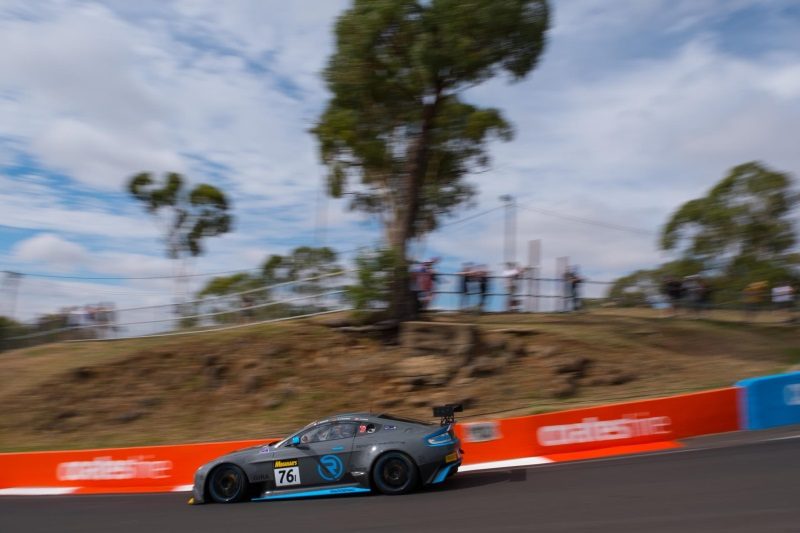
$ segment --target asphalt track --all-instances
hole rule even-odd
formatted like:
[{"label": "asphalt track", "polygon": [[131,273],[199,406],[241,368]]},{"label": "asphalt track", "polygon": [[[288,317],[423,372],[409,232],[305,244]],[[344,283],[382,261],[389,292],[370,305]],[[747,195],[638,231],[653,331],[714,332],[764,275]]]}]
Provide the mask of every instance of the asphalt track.
[{"label": "asphalt track", "polygon": [[707,532],[800,532],[800,438],[786,437],[766,442],[727,444],[707,449],[692,449],[613,459],[549,465],[502,471],[460,474],[441,487],[401,497],[365,496],[227,505],[187,506],[185,494],[0,498],[0,533],[70,532],[91,533],[217,532],[234,533],[248,531],[315,532],[476,531],[496,532],[515,531],[556,532]]}]

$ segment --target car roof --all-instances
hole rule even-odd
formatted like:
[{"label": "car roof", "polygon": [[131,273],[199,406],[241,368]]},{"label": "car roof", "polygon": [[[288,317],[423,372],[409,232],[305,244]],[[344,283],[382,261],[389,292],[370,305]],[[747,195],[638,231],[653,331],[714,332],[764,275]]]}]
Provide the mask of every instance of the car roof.
[{"label": "car roof", "polygon": [[324,423],[335,421],[373,421],[377,419],[403,423],[423,425],[434,425],[431,422],[405,417],[398,416],[387,413],[356,412],[354,413],[342,413],[323,418],[310,423],[305,427],[309,427]]}]

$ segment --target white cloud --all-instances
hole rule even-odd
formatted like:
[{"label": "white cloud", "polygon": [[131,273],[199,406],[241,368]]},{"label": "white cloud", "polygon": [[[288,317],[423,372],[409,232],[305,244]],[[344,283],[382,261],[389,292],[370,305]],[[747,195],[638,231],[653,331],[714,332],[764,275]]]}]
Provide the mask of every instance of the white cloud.
[{"label": "white cloud", "polygon": [[115,191],[121,190],[125,180],[138,171],[143,170],[170,171],[184,172],[184,162],[174,152],[145,144],[139,144],[134,140],[126,140],[83,122],[72,120],[60,120],[53,123],[50,128],[35,140],[32,146],[36,153],[41,153],[43,162],[52,168],[79,177],[79,181],[94,188]]},{"label": "white cloud", "polygon": [[[45,0],[35,3],[6,1],[0,9],[0,48],[11,52],[0,54],[0,162],[9,164],[22,154],[72,180],[66,184],[0,174],[0,225],[45,231],[66,243],[92,250],[82,267],[119,275],[161,274],[172,270],[161,254],[157,228],[138,207],[103,193],[78,203],[75,196],[122,190],[123,180],[138,170],[183,170],[191,181],[212,181],[232,195],[236,219],[236,233],[208,241],[209,254],[193,263],[197,272],[256,266],[262,257],[323,236],[314,230],[325,221],[325,241],[348,249],[374,240],[378,233],[361,215],[346,212],[343,201],[329,201],[322,217],[318,192],[324,172],[318,163],[316,142],[308,131],[325,103],[326,94],[320,73],[332,48],[334,19],[349,2],[323,0],[288,3],[275,0],[142,2]],[[555,25],[542,63],[524,83],[510,85],[495,79],[466,95],[481,105],[501,106],[518,130],[514,142],[493,144],[494,170],[471,178],[480,189],[478,210],[498,205],[498,195],[512,192],[521,203],[582,217],[655,231],[677,205],[704,192],[732,166],[753,158],[798,175],[800,160],[795,141],[800,135],[800,61],[794,27],[779,17],[790,1],[722,0],[565,0],[554,3]],[[652,238],[519,211],[519,251],[528,239],[543,238],[547,262],[560,255],[570,256],[594,276],[612,277],[662,260]],[[431,253],[495,264],[502,258],[502,216],[488,217],[431,235],[427,247]],[[732,51],[720,32],[728,18],[756,8],[765,12],[763,51],[747,55],[745,44]],[[129,285],[143,291],[170,288],[154,283]],[[61,291],[78,290],[76,285],[59,285]]]},{"label": "white cloud", "polygon": [[138,218],[96,209],[75,209],[59,204],[60,198],[52,191],[47,191],[42,194],[15,194],[15,191],[0,194],[0,225],[23,229],[34,229],[64,232],[75,234],[104,236],[112,244],[118,239],[129,239],[134,238],[156,240],[159,236],[154,225],[142,215]]},{"label": "white cloud", "polygon": [[19,243],[13,248],[12,253],[17,259],[27,262],[36,263],[41,263],[50,268],[60,271],[69,271],[78,269],[88,258],[87,250],[80,245],[61,238],[54,234],[44,233],[30,238]]}]

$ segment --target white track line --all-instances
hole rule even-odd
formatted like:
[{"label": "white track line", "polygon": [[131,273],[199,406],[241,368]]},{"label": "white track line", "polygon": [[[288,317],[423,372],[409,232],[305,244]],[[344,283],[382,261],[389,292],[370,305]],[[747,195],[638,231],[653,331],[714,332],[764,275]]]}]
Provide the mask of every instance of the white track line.
[{"label": "white track line", "polygon": [[525,466],[531,466],[552,463],[553,461],[544,457],[538,457],[530,457],[514,459],[472,464],[460,466],[458,470],[460,472],[478,471],[485,470],[503,468]]},{"label": "white track line", "polygon": [[790,436],[778,437],[769,439],[770,441],[774,441],[787,440],[796,439],[800,438],[800,434],[796,435],[792,435]]},{"label": "white track line", "polygon": [[6,488],[0,489],[0,495],[28,496],[45,495],[60,495],[71,494],[78,490],[78,487],[10,487]]}]

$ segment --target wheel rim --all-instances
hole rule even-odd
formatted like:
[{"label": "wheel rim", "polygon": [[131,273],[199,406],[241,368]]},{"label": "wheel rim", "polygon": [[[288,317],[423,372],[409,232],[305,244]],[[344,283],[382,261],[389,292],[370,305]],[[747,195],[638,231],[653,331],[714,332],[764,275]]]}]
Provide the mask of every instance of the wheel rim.
[{"label": "wheel rim", "polygon": [[241,475],[234,468],[223,468],[216,473],[212,485],[212,489],[215,496],[222,500],[230,500],[235,498],[239,493],[241,489],[242,481]]},{"label": "wheel rim", "polygon": [[384,483],[390,487],[395,488],[401,488],[408,483],[409,475],[408,465],[402,459],[392,458],[385,462],[381,470],[381,478]]}]

